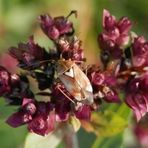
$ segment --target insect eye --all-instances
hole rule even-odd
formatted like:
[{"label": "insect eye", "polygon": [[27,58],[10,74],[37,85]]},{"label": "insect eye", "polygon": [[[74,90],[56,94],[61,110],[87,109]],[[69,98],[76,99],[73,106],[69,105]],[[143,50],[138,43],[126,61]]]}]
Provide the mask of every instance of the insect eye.
[{"label": "insect eye", "polygon": [[74,73],[72,68],[71,68],[67,70],[64,74],[73,78],[74,77]]}]

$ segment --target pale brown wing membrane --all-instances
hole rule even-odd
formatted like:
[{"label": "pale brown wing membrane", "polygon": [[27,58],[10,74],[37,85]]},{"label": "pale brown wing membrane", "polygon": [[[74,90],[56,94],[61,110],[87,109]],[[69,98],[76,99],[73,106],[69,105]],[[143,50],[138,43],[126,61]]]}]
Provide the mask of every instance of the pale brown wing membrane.
[{"label": "pale brown wing membrane", "polygon": [[86,100],[88,105],[88,103],[91,104],[93,103],[93,96],[92,92],[93,92],[91,84],[88,78],[82,70],[75,64],[76,65],[73,65],[75,77],[79,79],[76,79],[77,82],[81,88],[81,92],[84,96],[85,98],[82,100]]},{"label": "pale brown wing membrane", "polygon": [[60,75],[59,78],[64,85],[65,87],[68,91],[77,101],[81,101],[81,97],[82,98],[80,91],[81,93],[81,86],[80,88],[78,84],[77,86],[77,81],[76,83],[75,79],[72,78],[63,74],[64,75]]}]

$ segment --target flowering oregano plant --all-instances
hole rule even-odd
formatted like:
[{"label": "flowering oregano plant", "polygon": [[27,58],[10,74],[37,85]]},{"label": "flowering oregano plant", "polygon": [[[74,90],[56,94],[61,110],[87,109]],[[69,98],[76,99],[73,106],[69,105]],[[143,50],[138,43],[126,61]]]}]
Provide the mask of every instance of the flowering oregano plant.
[{"label": "flowering oregano plant", "polygon": [[[109,103],[116,103],[119,105],[125,103],[133,110],[138,122],[148,111],[148,75],[147,70],[148,62],[147,58],[148,52],[148,43],[143,36],[134,35],[131,31],[132,23],[126,16],[118,20],[107,10],[103,10],[103,32],[98,35],[98,41],[101,52],[100,56],[102,64],[97,63],[93,65],[86,65],[87,57],[84,56],[81,40],[76,36],[73,24],[68,18],[73,14],[77,15],[77,11],[72,11],[68,16],[52,17],[47,14],[39,16],[39,20],[41,28],[48,37],[53,42],[54,46],[50,50],[46,49],[35,42],[33,36],[30,37],[27,43],[19,43],[17,47],[11,47],[8,49],[11,56],[16,59],[18,63],[17,66],[22,69],[22,72],[18,74],[10,73],[9,70],[1,66],[0,69],[0,95],[7,101],[9,105],[14,105],[18,106],[18,110],[9,117],[6,122],[13,127],[18,127],[25,124],[27,125],[29,131],[43,136],[46,135],[57,128],[62,123],[68,123],[73,125],[75,120],[80,125],[84,121],[92,123],[91,115],[94,113],[99,111],[99,109],[104,102]],[[37,82],[38,90],[35,92],[31,90],[29,82],[30,76]],[[65,63],[60,67],[63,72],[59,73],[58,69],[61,59]],[[64,76],[64,80],[69,83],[64,83],[60,76]],[[87,82],[85,85],[79,84],[81,82]],[[42,100],[38,101],[38,96],[41,96]],[[119,94],[124,94],[122,100]],[[91,102],[87,102],[91,97]]]}]

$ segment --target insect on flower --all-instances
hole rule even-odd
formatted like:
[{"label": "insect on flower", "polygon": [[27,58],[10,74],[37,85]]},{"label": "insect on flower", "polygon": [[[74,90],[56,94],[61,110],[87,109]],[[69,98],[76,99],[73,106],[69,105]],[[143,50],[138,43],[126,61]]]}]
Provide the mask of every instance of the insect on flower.
[{"label": "insect on flower", "polygon": [[[57,66],[55,66],[56,68],[55,69],[57,73],[57,78],[64,84],[65,88],[69,93],[71,95],[76,99],[74,100],[72,99],[68,96],[59,88],[58,88],[61,92],[62,93],[71,101],[75,104],[77,102],[82,102],[89,105],[93,104],[94,100],[93,99],[93,91],[92,86],[87,76],[86,75],[79,67],[75,62],[76,61],[68,60],[63,59],[65,58],[60,58],[60,59],[56,61],[52,60],[49,60],[41,61],[37,64],[40,64],[52,61]],[[29,68],[29,66],[26,67]]]},{"label": "insect on flower", "polygon": [[70,60],[60,59],[57,64],[57,69],[58,77],[64,85],[68,92],[79,102],[83,102],[87,104],[92,104],[93,102],[93,90],[90,82],[88,78],[82,70],[76,65],[74,61]]}]

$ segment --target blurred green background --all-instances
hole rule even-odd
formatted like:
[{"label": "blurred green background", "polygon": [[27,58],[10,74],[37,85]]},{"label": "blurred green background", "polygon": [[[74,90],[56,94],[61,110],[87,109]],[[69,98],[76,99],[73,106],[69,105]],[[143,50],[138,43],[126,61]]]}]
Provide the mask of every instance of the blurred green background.
[{"label": "blurred green background", "polygon": [[[118,18],[124,16],[128,16],[132,21],[134,26],[132,30],[136,32],[140,35],[143,34],[148,39],[148,0],[0,0],[0,52],[2,53],[7,50],[9,46],[16,46],[18,42],[23,42],[27,41],[28,37],[33,34],[36,42],[37,42],[42,46],[48,48],[51,44],[47,37],[43,34],[41,30],[37,19],[40,14],[48,13],[54,16],[62,15],[66,15],[72,10],[78,10],[78,18],[76,19],[73,17],[70,18],[74,23],[76,29],[76,33],[80,38],[83,42],[83,46],[89,63],[93,63],[99,60],[99,51],[97,43],[97,37],[98,33],[102,31],[102,12],[104,8],[107,9]],[[17,129],[14,129],[5,124],[5,119],[16,109],[8,107],[2,99],[0,99],[0,148],[19,148],[23,147],[23,142],[24,142],[27,131],[25,127],[21,127]],[[80,148],[84,147],[86,148],[90,148],[96,137],[92,134],[88,134],[83,130],[78,131],[79,142]],[[113,147],[119,147],[117,145]]]}]

